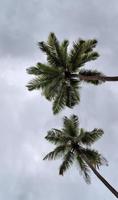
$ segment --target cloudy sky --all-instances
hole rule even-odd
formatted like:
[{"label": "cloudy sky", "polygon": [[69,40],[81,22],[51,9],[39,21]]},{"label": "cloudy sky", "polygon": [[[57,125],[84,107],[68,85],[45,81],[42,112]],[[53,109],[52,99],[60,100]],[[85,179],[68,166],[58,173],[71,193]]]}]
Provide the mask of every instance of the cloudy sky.
[{"label": "cloudy sky", "polygon": [[114,0],[110,1],[106,0],[49,0],[0,0],[0,7],[1,8],[0,15],[0,92],[1,96],[0,101],[0,190],[0,199],[5,200],[58,200],[76,200],[80,199],[89,200],[96,198],[96,200],[114,200],[115,198],[103,184],[91,173],[92,180],[92,184],[88,186],[79,174],[78,170],[75,166],[63,177],[58,176],[58,169],[60,161],[54,162],[42,161],[43,156],[53,147],[43,139],[47,131],[53,127],[61,127],[62,123],[62,119],[64,115],[79,114],[81,126],[89,130],[95,128],[103,128],[105,133],[103,137],[95,146],[109,161],[109,166],[100,168],[100,173],[118,190],[118,156],[117,152],[118,140],[118,83],[105,83],[104,85],[96,87],[84,84],[81,89],[81,103],[72,110],[65,110],[56,116],[53,116],[50,103],[38,92],[28,92],[25,86],[30,78],[26,73],[26,68],[33,65],[39,61],[45,62],[44,57],[37,47],[37,42],[47,39],[49,32],[55,32],[60,40],[67,38],[71,42],[79,38],[88,39],[96,38],[98,41],[97,49],[101,56],[96,62],[91,63],[87,66],[98,69],[107,75],[118,75],[118,1]]}]

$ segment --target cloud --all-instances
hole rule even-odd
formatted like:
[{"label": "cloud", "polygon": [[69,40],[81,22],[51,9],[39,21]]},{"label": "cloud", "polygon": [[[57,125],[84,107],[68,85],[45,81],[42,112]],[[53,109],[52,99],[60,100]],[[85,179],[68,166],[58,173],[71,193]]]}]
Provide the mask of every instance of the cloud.
[{"label": "cloud", "polygon": [[1,6],[0,19],[0,87],[0,105],[1,109],[0,114],[0,182],[0,198],[4,200],[9,199],[41,200],[50,199],[76,199],[80,198],[85,199],[103,199],[112,200],[113,196],[93,174],[92,177],[92,185],[88,186],[85,184],[77,169],[73,167],[64,177],[58,176],[58,167],[61,161],[53,162],[46,162],[42,161],[43,156],[53,147],[44,140],[47,130],[56,127],[61,128],[62,124],[62,119],[65,114],[69,116],[72,112],[79,115],[81,126],[87,129],[98,128],[103,128],[105,133],[103,137],[95,146],[109,161],[109,167],[103,167],[100,171],[117,189],[117,166],[118,158],[117,153],[117,143],[118,139],[117,132],[117,125],[118,113],[117,104],[118,100],[117,83],[106,83],[102,86],[94,87],[83,84],[81,90],[81,101],[79,106],[77,106],[72,110],[66,109],[57,116],[53,116],[52,109],[52,104],[46,100],[37,92],[28,92],[25,86],[31,77],[27,75],[25,69],[39,61],[45,62],[45,58],[36,46],[38,41],[46,40],[50,31],[54,31],[61,41],[66,38],[72,42],[79,38],[98,38],[98,44],[97,49],[101,55],[98,61],[89,63],[86,68],[92,67],[103,71],[105,74],[118,75],[117,62],[117,46],[118,41],[117,34],[118,30],[117,19],[118,4],[116,0],[109,1],[105,0],[96,1],[92,0],[74,1],[61,1],[33,0],[27,1],[5,0],[0,2]]}]

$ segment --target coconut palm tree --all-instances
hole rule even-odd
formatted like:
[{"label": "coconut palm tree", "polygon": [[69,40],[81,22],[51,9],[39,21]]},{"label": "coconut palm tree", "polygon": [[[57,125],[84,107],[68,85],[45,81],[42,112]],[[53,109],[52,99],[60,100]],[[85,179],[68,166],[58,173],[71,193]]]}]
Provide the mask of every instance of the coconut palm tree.
[{"label": "coconut palm tree", "polygon": [[77,116],[73,115],[70,118],[64,117],[64,124],[62,129],[61,130],[55,129],[50,130],[45,138],[50,142],[56,145],[56,148],[45,156],[44,159],[45,161],[46,159],[51,160],[56,159],[62,157],[63,159],[61,166],[60,164],[59,173],[61,175],[63,175],[66,171],[72,165],[75,160],[78,165],[79,165],[80,171],[84,178],[87,183],[90,183],[90,168],[93,172],[112,193],[118,198],[118,192],[101,176],[97,170],[101,165],[106,164],[107,166],[107,162],[105,158],[97,151],[90,148],[90,146],[100,138],[103,134],[103,130],[101,129],[95,129],[89,132],[90,131],[86,131],[82,128],[79,128],[79,120]]},{"label": "coconut palm tree", "polygon": [[35,78],[29,82],[27,86],[28,90],[42,90],[42,94],[49,100],[53,102],[53,111],[55,115],[57,113],[66,106],[71,108],[75,105],[79,103],[80,99],[79,91],[80,83],[84,81],[90,83],[97,85],[102,83],[106,81],[118,81],[118,77],[110,77],[106,76],[99,72],[95,70],[86,70],[82,67],[89,61],[95,60],[100,56],[97,52],[93,50],[96,46],[97,42],[95,39],[91,40],[83,40],[81,39],[74,43],[71,50],[68,51],[69,40],[65,40],[61,43],[59,42],[54,33],[50,33],[47,42],[39,42],[38,44],[41,51],[47,55],[47,63],[45,64],[41,63],[37,63],[36,66],[31,67],[27,69],[27,72],[35,76]]}]

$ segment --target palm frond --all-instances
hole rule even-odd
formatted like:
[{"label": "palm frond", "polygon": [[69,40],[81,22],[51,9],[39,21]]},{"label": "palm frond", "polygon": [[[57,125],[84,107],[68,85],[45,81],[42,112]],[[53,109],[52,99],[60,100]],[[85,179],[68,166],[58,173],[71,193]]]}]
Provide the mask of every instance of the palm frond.
[{"label": "palm frond", "polygon": [[56,145],[59,144],[64,144],[64,146],[67,142],[68,144],[68,141],[72,138],[68,137],[70,136],[64,135],[63,131],[57,129],[53,129],[49,131],[48,132],[48,133],[46,137],[44,138],[46,139],[50,142]]},{"label": "palm frond", "polygon": [[[68,83],[63,81],[61,81],[59,86],[59,90],[57,91],[57,95],[55,95],[55,98],[53,104],[53,113],[56,114],[60,111],[66,106],[70,108],[71,108],[75,105],[80,101],[79,93],[76,87],[74,87],[74,83],[75,84],[74,82],[73,84],[71,80],[71,85],[68,85]],[[58,85],[57,86],[58,88]]]},{"label": "palm frond", "polygon": [[87,165],[82,158],[81,158],[78,154],[76,158],[77,164],[78,164],[80,169],[80,173],[83,177],[86,183],[89,184],[91,183],[90,172],[90,171]]},{"label": "palm frond", "polygon": [[27,73],[30,74],[35,75],[39,75],[37,76],[44,74],[50,75],[54,75],[55,73],[58,74],[62,73],[62,70],[54,67],[49,67],[51,66],[41,63],[37,63],[36,66],[33,66],[26,69]]},{"label": "palm frond", "polygon": [[66,106],[70,108],[74,108],[72,107],[74,106],[78,103],[80,102],[79,90],[77,89],[79,89],[79,85],[77,80],[73,79],[71,79],[66,83],[65,88],[66,86],[66,93],[65,97],[66,101]]},{"label": "palm frond", "polygon": [[29,91],[35,90],[39,90],[41,87],[40,82],[40,78],[38,77],[39,78],[35,78],[28,83],[26,87],[27,87]]},{"label": "palm frond", "polygon": [[28,74],[39,75],[40,75],[40,71],[38,67],[37,66],[33,66],[28,68],[27,67],[26,71]]},{"label": "palm frond", "polygon": [[79,100],[79,95],[77,91],[75,90],[74,89],[71,85],[66,84],[65,89],[66,90],[65,93],[65,103],[67,107],[71,108],[75,107],[73,106],[75,105],[79,102],[80,98]]},{"label": "palm frond", "polygon": [[72,151],[68,151],[65,155],[63,159],[63,161],[59,169],[59,174],[62,175],[63,175],[66,170],[73,164],[74,158],[74,153]]},{"label": "palm frond", "polygon": [[78,61],[78,65],[81,66],[82,66],[86,63],[90,61],[92,61],[96,60],[99,56],[98,52],[92,52],[88,53],[85,53],[81,54],[81,55]]},{"label": "palm frond", "polygon": [[35,74],[36,75],[37,73],[37,77],[31,81],[29,83],[27,86],[29,90],[40,89],[41,87],[42,91],[42,94],[49,100],[53,99],[54,96],[57,95],[58,91],[59,86],[60,88],[60,83],[62,80],[62,73],[63,73],[61,69],[59,69],[52,67],[49,66],[41,63],[38,63],[37,66],[32,68],[32,67],[28,69],[29,73]]},{"label": "palm frond", "polygon": [[53,102],[53,113],[56,114],[60,112],[58,111],[60,111],[64,108],[65,104],[65,87],[62,83],[57,94],[56,96],[55,94],[55,98]]},{"label": "palm frond", "polygon": [[44,42],[39,42],[38,45],[41,51],[42,50],[45,54],[46,52],[48,63],[53,66],[58,67],[61,65],[60,61],[57,56],[56,52],[51,46]]},{"label": "palm frond", "polygon": [[76,115],[72,115],[70,118],[66,117],[64,117],[64,125],[63,132],[67,135],[71,136],[72,137],[76,137],[78,133],[79,120],[77,116]]},{"label": "palm frond", "polygon": [[77,115],[72,115],[70,118],[71,122],[72,120],[73,128],[75,129],[79,128],[79,119]]},{"label": "palm frond", "polygon": [[84,81],[88,83],[93,83],[91,84],[97,85],[101,84],[105,81],[103,80],[99,80],[99,77],[103,77],[104,75],[100,72],[99,72],[96,70],[83,70],[85,69],[79,71],[80,76],[81,75],[90,77],[95,76],[96,78],[96,80],[92,80],[92,77],[91,80],[85,80],[87,79],[83,80]]},{"label": "palm frond", "polygon": [[90,145],[89,146],[95,142],[99,139],[101,138],[104,133],[102,129],[96,129],[96,128],[89,132],[84,130],[84,128],[83,130],[81,127],[80,132],[79,138],[82,143],[82,144],[86,145]]},{"label": "palm frond", "polygon": [[68,85],[68,82],[66,85],[66,106],[70,108],[72,108],[72,89],[70,85],[70,80]]},{"label": "palm frond", "polygon": [[98,58],[99,56],[99,54],[97,52],[93,51],[93,49],[96,45],[97,44],[97,40],[93,39],[95,40],[79,40],[73,44],[73,47],[71,51],[70,50],[70,54],[69,58],[70,58],[71,69],[75,71],[76,70],[84,65],[86,62],[94,60]]},{"label": "palm frond", "polygon": [[97,44],[97,40],[95,39],[91,39],[93,40],[86,40],[84,44],[83,43],[84,48],[84,52],[87,53],[89,53],[93,51],[93,48],[95,48]]},{"label": "palm frond", "polygon": [[[38,76],[30,81],[27,85],[26,87],[31,91],[32,90],[37,90],[42,89],[43,96],[44,94],[46,98],[49,99],[48,96],[53,96],[52,97],[55,96],[56,93],[57,95],[58,87],[55,86],[57,85],[57,81],[60,80],[60,76],[59,76],[56,74],[51,75],[49,74],[44,74],[40,76]],[[52,94],[52,93],[49,93],[50,89],[51,91],[53,86],[53,88],[53,95]],[[54,90],[54,89],[56,89],[56,91]],[[47,94],[46,92],[47,90]],[[54,87],[56,87],[56,88],[55,88]]]},{"label": "palm frond", "polygon": [[65,66],[69,65],[68,64],[68,49],[69,41],[68,40],[65,40],[61,43],[60,47],[63,60],[64,67]]},{"label": "palm frond", "polygon": [[65,145],[62,145],[58,146],[52,151],[47,154],[43,159],[44,160],[53,160],[57,159],[61,157],[65,154],[67,150]]},{"label": "palm frond", "polygon": [[53,76],[53,80],[51,77],[51,80],[49,76],[49,80],[51,81],[48,81],[48,77],[47,77],[46,81],[47,79],[46,83],[47,81],[48,83],[44,89],[43,87],[43,95],[49,100],[54,100],[58,93],[59,92],[62,79],[61,75],[59,75],[54,77]]},{"label": "palm frond", "polygon": [[52,49],[56,49],[57,51],[58,52],[60,45],[58,40],[56,36],[53,32],[51,32],[48,37],[48,39],[47,43]]},{"label": "palm frond", "polygon": [[50,47],[56,52],[56,55],[59,61],[60,61],[60,65],[58,66],[63,66],[64,64],[64,62],[61,49],[60,46],[60,44],[55,34],[54,33],[50,33],[48,38],[48,42],[47,42]]},{"label": "palm frond", "polygon": [[106,159],[100,154],[99,155],[98,151],[87,148],[88,149],[85,149],[81,150],[88,160],[95,168],[100,168],[98,167],[104,164],[107,165],[108,164]]},{"label": "palm frond", "polygon": [[80,67],[78,65],[78,60],[79,56],[81,53],[83,49],[83,43],[86,41],[82,40],[78,40],[78,41],[73,43],[73,47],[70,52],[69,58],[69,62],[71,66],[71,68],[73,71],[77,69],[76,68]]}]

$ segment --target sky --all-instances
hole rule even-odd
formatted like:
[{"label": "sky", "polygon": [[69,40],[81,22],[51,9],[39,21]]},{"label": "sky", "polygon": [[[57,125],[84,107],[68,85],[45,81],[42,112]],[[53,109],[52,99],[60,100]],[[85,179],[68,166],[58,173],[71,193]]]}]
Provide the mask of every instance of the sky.
[{"label": "sky", "polygon": [[92,182],[90,186],[85,183],[76,166],[73,167],[62,177],[58,175],[58,170],[61,160],[53,162],[43,161],[43,157],[53,148],[44,138],[48,130],[55,127],[62,128],[62,120],[65,115],[69,116],[73,113],[79,116],[81,127],[90,130],[94,128],[101,128],[105,131],[102,139],[98,141],[94,147],[102,153],[107,159],[109,163],[108,167],[104,166],[100,168],[100,173],[118,190],[118,156],[117,152],[118,140],[117,128],[118,124],[118,83],[105,83],[100,86],[94,86],[82,84],[81,91],[81,103],[73,109],[65,109],[59,115],[54,116],[52,112],[52,104],[43,97],[40,92],[29,92],[25,86],[31,78],[26,72],[26,68],[34,65],[38,62],[46,62],[45,56],[38,50],[37,42],[46,40],[50,32],[54,32],[61,41],[66,38],[70,40],[70,44],[79,38],[86,39],[91,39],[95,38],[99,41],[96,50],[101,54],[97,61],[88,64],[86,68],[92,68],[101,71],[106,75],[118,75],[118,20],[118,1],[114,0],[110,1],[106,0],[50,0],[30,0],[26,1],[22,0],[1,0],[0,5],[1,9],[0,14],[0,92],[1,96],[0,101],[0,199],[5,200],[59,200],[72,199],[76,200],[80,199],[89,200],[93,199],[114,200],[115,198],[105,186],[91,173]]}]

